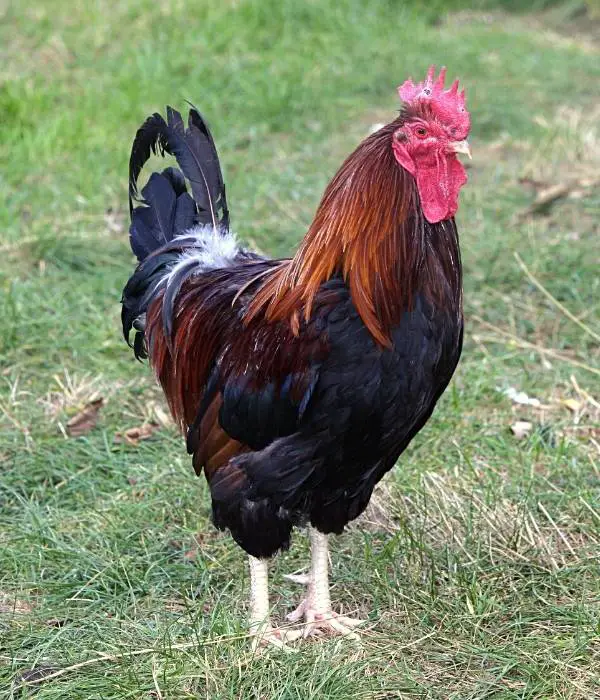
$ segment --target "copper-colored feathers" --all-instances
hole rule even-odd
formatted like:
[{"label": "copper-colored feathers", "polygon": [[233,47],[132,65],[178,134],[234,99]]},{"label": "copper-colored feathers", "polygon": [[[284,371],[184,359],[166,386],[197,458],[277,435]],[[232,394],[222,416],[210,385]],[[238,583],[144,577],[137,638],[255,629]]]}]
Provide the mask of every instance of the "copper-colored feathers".
[{"label": "copper-colored feathers", "polygon": [[[212,308],[206,296],[206,284],[199,284],[190,284],[182,291],[178,300],[178,315],[172,338],[167,342],[162,321],[162,297],[158,297],[149,309],[146,326],[146,334],[149,343],[151,363],[164,391],[173,417],[184,431],[194,425],[193,465],[199,475],[204,467],[208,479],[234,456],[249,448],[230,437],[219,424],[220,395],[205,397],[210,371],[220,347],[227,318],[222,316],[222,308]],[[206,397],[209,401],[198,425],[194,426],[199,409]]]},{"label": "copper-colored feathers", "polygon": [[254,297],[247,316],[248,321],[264,311],[267,320],[291,319],[300,312],[307,320],[310,316],[315,297],[321,285],[336,272],[341,273],[349,286],[353,301],[365,325],[381,345],[389,345],[389,331],[398,321],[402,308],[410,304],[414,280],[416,258],[422,247],[413,239],[420,234],[416,194],[410,177],[395,161],[391,145],[393,134],[400,124],[398,119],[366,139],[347,159],[326,189],[312,224],[293,259],[270,275]]}]

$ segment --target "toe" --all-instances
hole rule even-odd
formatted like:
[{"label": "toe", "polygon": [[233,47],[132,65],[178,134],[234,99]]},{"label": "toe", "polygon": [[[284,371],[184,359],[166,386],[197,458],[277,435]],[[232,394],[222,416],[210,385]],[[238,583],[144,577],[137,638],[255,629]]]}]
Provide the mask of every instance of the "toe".
[{"label": "toe", "polygon": [[280,637],[284,644],[288,644],[293,642],[301,638],[303,634],[301,630],[285,629],[280,629],[279,632]]},{"label": "toe", "polygon": [[328,626],[335,632],[349,639],[360,640],[360,635],[352,630],[352,628],[345,625],[340,622],[338,618],[333,618],[328,621]]},{"label": "toe", "polygon": [[286,616],[286,619],[291,622],[297,622],[304,617],[306,608],[306,601],[302,601],[297,608]]},{"label": "toe", "polygon": [[303,636],[304,640],[309,637],[320,637],[324,635],[324,631],[318,625],[313,622],[306,624],[304,629]]},{"label": "toe", "polygon": [[353,628],[357,627],[366,622],[366,620],[354,618],[346,617],[347,616],[337,615],[336,620],[346,627]]}]

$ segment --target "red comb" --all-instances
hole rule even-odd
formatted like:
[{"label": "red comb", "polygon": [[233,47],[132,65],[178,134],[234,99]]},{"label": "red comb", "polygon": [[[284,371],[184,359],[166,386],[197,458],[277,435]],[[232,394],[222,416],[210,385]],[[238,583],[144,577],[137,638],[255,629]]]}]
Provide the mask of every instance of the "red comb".
[{"label": "red comb", "polygon": [[397,89],[402,101],[408,104],[419,102],[428,102],[440,119],[451,123],[465,134],[461,138],[466,138],[470,125],[470,118],[465,105],[465,90],[458,91],[459,80],[455,80],[448,90],[444,90],[444,85],[446,73],[446,68],[442,67],[436,80],[435,77],[435,66],[431,65],[429,69],[425,80],[415,85],[410,78]]}]

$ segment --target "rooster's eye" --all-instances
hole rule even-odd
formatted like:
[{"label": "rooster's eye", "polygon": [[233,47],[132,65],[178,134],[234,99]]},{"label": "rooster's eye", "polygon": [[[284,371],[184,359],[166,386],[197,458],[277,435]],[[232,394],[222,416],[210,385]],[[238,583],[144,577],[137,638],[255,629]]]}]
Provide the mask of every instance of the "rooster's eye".
[{"label": "rooster's eye", "polygon": [[419,127],[415,129],[415,130],[416,135],[423,139],[427,134],[427,133],[426,129],[422,127]]}]

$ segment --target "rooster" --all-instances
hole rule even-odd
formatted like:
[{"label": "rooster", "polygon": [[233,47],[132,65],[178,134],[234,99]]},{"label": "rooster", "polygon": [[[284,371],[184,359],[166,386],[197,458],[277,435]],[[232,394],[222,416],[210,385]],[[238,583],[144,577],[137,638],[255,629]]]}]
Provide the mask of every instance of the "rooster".
[{"label": "rooster", "polygon": [[[355,637],[359,621],[333,611],[328,583],[328,534],[339,533],[366,508],[375,486],[427,421],[452,376],[461,354],[463,332],[461,262],[455,221],[459,191],[468,178],[456,154],[468,154],[470,118],[457,80],[446,90],[444,68],[437,77],[432,66],[423,82],[405,81],[398,90],[402,105],[399,116],[364,140],[343,164],[326,189],[313,221],[293,258],[272,260],[242,247],[231,231],[225,188],[215,145],[205,121],[193,106],[186,127],[180,114],[168,107],[166,120],[158,114],[151,115],[137,132],[131,152],[129,186],[131,219],[130,243],[139,263],[123,291],[122,328],[138,359],[148,357],[167,398],[171,413],[186,435],[196,474],[204,473],[210,489],[214,526],[228,531],[249,556],[251,591],[249,626],[255,645],[270,643],[281,647],[301,635],[336,633]],[[311,560],[306,597],[288,619],[299,624],[293,629],[274,628],[269,621],[268,558],[289,546],[293,527],[309,525]],[[153,173],[139,194],[138,176],[152,152],[174,156],[179,166]]]}]

